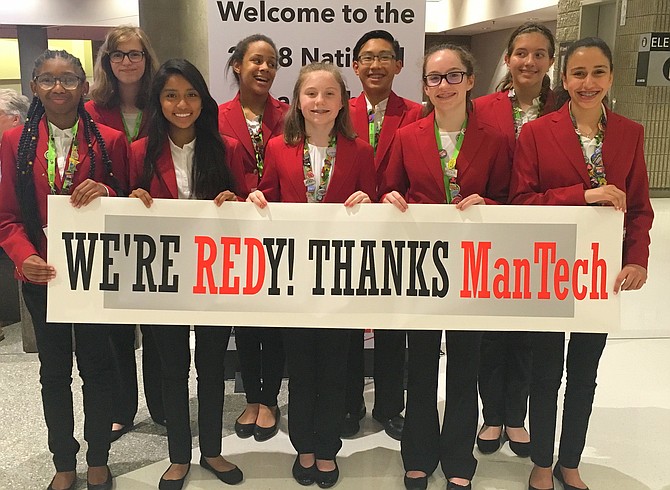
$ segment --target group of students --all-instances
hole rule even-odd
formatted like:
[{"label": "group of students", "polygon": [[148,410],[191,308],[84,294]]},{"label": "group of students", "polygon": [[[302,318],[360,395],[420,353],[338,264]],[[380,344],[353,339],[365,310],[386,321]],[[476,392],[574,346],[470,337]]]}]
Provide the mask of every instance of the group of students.
[{"label": "group of students", "polygon": [[[153,198],[249,201],[262,208],[270,202],[389,203],[403,211],[416,204],[453,204],[458,209],[495,204],[608,205],[626,213],[622,267],[614,291],[638,289],[645,283],[651,219],[641,126],[608,110],[605,97],[613,82],[612,54],[605,42],[592,37],[575,42],[566,52],[560,95],[550,91],[547,73],[554,60],[555,40],[546,26],[528,22],[512,32],[504,59],[510,71],[497,93],[471,101],[475,60],[466,49],[449,43],[430,47],[424,57],[422,79],[427,106],[401,98],[392,91],[393,78],[402,68],[398,42],[386,31],[367,32],[354,46],[352,67],[362,82],[363,94],[350,100],[339,68],[318,62],[301,68],[289,106],[269,95],[277,70],[278,51],[272,40],[258,33],[239,41],[227,66],[240,88],[234,99],[217,107],[199,70],[186,60],[171,59],[159,67],[146,35],[136,26],[112,29],[97,55],[92,100],[83,105],[89,87],[79,60],[63,51],[47,51],[36,60],[31,85],[34,95],[24,127],[6,131],[0,149],[0,244],[14,262],[36,331],[45,419],[56,471],[48,490],[74,489],[77,476],[71,384],[73,325],[46,323],[46,284],[57,272],[46,261],[46,196],[66,193],[77,208],[99,197],[128,195],[151,207]],[[375,331],[373,416],[401,445],[405,488],[424,489],[439,463],[451,490],[470,488],[477,464],[473,451],[475,441],[483,454],[496,451],[506,437],[514,453],[533,459],[528,489],[553,490],[553,474],[566,490],[587,488],[578,471],[593,400],[598,362],[605,344],[606,334],[571,334],[567,358],[567,382],[558,462],[552,471],[558,392],[563,371],[564,333],[446,331],[446,406],[442,428],[438,419],[438,369],[442,332],[419,330]],[[336,458],[344,436],[354,436],[366,411],[363,401],[363,330],[255,327],[234,328],[247,404],[235,423],[236,435],[264,441],[276,435],[281,414],[277,402],[285,363],[289,374],[288,433],[297,455],[291,471],[298,484],[331,488],[340,478]],[[132,428],[137,406],[134,326],[74,325],[77,363],[83,384],[88,489],[103,490],[113,486],[107,462],[110,443]],[[185,326],[142,326],[144,387],[151,418],[167,427],[170,465],[159,481],[160,490],[182,489],[190,468],[191,452],[188,393],[189,329]],[[195,326],[200,465],[229,485],[243,481],[242,470],[221,456],[225,355],[232,327]],[[484,424],[478,433],[478,386],[483,405]],[[407,402],[402,391],[406,344],[407,348]],[[524,426],[529,394],[530,437]]]}]

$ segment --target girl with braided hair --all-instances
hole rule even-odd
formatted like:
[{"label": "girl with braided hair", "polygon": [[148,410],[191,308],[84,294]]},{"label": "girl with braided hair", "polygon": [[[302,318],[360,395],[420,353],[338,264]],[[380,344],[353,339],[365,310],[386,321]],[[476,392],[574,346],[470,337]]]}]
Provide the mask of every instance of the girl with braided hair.
[{"label": "girl with braided hair", "polygon": [[[483,333],[479,371],[479,391],[482,401],[483,425],[476,440],[479,449],[484,455],[497,451],[506,438],[511,449],[517,456],[528,457],[530,453],[530,436],[524,426],[529,392],[531,355],[529,333],[521,331],[504,332],[500,331],[490,331]],[[546,26],[531,21],[516,28],[510,36],[505,57],[508,72],[498,86],[499,91],[475,100],[474,104],[478,117],[494,127],[506,138],[510,165],[513,159],[517,139],[524,124],[554,111],[555,100],[547,73],[554,61],[555,43],[552,33]]]},{"label": "girl with braided hair", "polygon": [[98,197],[122,195],[126,190],[128,143],[121,132],[94,123],[84,108],[83,99],[89,88],[80,60],[65,51],[46,50],[35,62],[31,84],[34,95],[25,125],[4,132],[0,153],[3,177],[0,184],[0,245],[16,265],[16,276],[23,281],[23,296],[33,321],[40,363],[40,381],[49,446],[57,472],[47,489],[52,490],[72,489],[76,484],[76,456],[80,445],[73,436],[74,422],[71,386],[72,358],[72,329],[76,340],[77,365],[83,382],[84,436],[87,442],[88,490],[103,490],[112,488],[111,474],[107,465],[110,443],[112,362],[107,328],[103,325],[46,323],[46,285],[58,272],[46,262],[47,196],[51,194],[70,194],[70,202],[77,208],[88,205]]}]

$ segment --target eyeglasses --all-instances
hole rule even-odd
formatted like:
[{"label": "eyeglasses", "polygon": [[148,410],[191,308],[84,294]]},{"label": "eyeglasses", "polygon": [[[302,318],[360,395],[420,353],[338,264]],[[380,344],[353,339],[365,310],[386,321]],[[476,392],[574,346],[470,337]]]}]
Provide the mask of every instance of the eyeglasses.
[{"label": "eyeglasses", "polygon": [[123,62],[124,58],[127,56],[130,62],[134,63],[142,61],[144,57],[145,53],[142,51],[133,50],[128,52],[125,52],[118,50],[109,53],[109,58],[112,63],[119,63]]},{"label": "eyeglasses", "polygon": [[359,63],[363,65],[371,65],[375,59],[378,59],[379,63],[384,64],[389,64],[395,59],[395,55],[391,53],[380,53],[379,55],[365,54],[358,57]]},{"label": "eyeglasses", "polygon": [[82,80],[81,78],[73,74],[66,74],[60,77],[56,77],[50,74],[41,74],[33,79],[42,90],[52,90],[58,81],[63,89],[70,90],[74,90],[78,88]]},{"label": "eyeglasses", "polygon": [[464,76],[466,76],[468,72],[460,71],[454,71],[444,74],[431,74],[423,76],[423,80],[426,86],[431,87],[435,87],[439,86],[442,82],[442,80],[446,80],[447,83],[451,85],[460,84],[463,80]]}]

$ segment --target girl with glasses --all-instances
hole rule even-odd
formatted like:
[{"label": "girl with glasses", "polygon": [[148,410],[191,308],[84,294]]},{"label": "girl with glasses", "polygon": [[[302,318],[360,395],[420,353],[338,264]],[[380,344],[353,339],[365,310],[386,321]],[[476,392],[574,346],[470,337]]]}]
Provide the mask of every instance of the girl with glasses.
[{"label": "girl with glasses", "polygon": [[[506,332],[488,331],[483,334],[479,378],[479,391],[482,402],[483,425],[477,436],[477,445],[482,454],[497,452],[505,438],[509,440],[510,449],[519,456],[526,457],[530,454],[530,437],[524,426],[527,408],[531,359],[529,333],[520,331]],[[524,124],[554,111],[555,103],[548,72],[554,61],[555,41],[551,31],[543,25],[531,22],[518,27],[510,36],[505,57],[508,72],[499,85],[500,91],[474,100],[474,107],[478,118],[494,126],[507,139],[509,159],[513,159],[517,139]]]},{"label": "girl with glasses", "polygon": [[[91,100],[85,104],[94,121],[124,132],[129,143],[147,135],[147,126],[144,111],[153,78],[158,67],[157,59],[146,34],[141,28],[132,26],[119,26],[110,30],[99,50],[94,70],[94,84],[91,91]],[[112,347],[116,364],[116,379],[114,386],[112,441],[116,440],[132,429],[138,408],[138,387],[135,351],[136,325],[117,325],[111,332]],[[165,418],[161,396],[160,363],[153,341],[151,329],[142,325],[142,367],[145,398],[150,415],[157,424],[165,425]]]},{"label": "girl with glasses", "polygon": [[[424,58],[423,68],[424,92],[429,100],[426,117],[399,129],[394,140],[390,161],[379,188],[381,201],[394,204],[401,212],[416,204],[450,204],[462,211],[473,205],[506,203],[510,168],[504,139],[495,129],[479,120],[471,108],[470,92],[474,85],[474,59],[468,51],[456,45],[444,44],[430,48]],[[447,403],[441,433],[437,407],[438,368],[442,331],[408,330],[408,366],[407,399],[401,450],[405,471],[404,483],[407,489],[426,489],[428,478],[440,462],[447,481],[447,490],[470,489],[477,463],[472,453],[476,435],[478,415],[477,374],[481,333],[473,331],[446,330],[447,363],[446,392]]]},{"label": "girl with glasses", "polygon": [[[47,196],[51,194],[68,195],[73,206],[78,208],[89,204],[99,197],[123,195],[127,186],[127,142],[122,133],[102,125],[96,125],[84,108],[83,99],[89,88],[80,60],[65,51],[46,50],[35,62],[31,87],[34,94],[25,125],[4,132],[0,153],[2,168],[0,211],[0,245],[15,264],[17,277],[21,280],[24,299],[33,321],[40,365],[40,378],[44,415],[48,432],[48,443],[57,472],[49,485],[48,490],[73,489],[76,485],[76,456],[80,446],[74,437],[74,413],[71,388],[73,333],[76,344],[75,353],[80,376],[83,381],[84,437],[88,444],[86,459],[88,466],[87,478],[89,490],[112,489],[112,477],[107,464],[110,445],[113,363],[109,342],[109,326],[87,324],[57,324],[46,321],[46,285],[58,273],[46,260],[47,230]],[[75,305],[61,305],[69,309]]]}]

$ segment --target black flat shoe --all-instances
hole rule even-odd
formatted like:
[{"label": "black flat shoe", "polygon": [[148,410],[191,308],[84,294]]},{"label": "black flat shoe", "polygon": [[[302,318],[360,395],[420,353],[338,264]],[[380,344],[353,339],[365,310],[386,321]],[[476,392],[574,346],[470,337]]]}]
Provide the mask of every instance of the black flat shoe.
[{"label": "black flat shoe", "polygon": [[466,485],[461,485],[448,481],[447,484],[447,490],[471,490],[472,486],[470,482]]},{"label": "black flat shoe", "polygon": [[316,480],[316,473],[317,471],[315,462],[311,467],[306,468],[301,465],[299,455],[296,458],[292,468],[292,473],[293,477],[300,485],[307,486],[312,485]]},{"label": "black flat shoe", "polygon": [[211,472],[221,481],[225,483],[230,485],[234,485],[242,482],[243,478],[243,474],[239,467],[226,471],[219,471],[212,467],[208,462],[204,456],[201,456],[199,464],[203,468]]},{"label": "black flat shoe", "polygon": [[559,464],[557,463],[554,468],[553,472],[553,476],[559,481],[565,490],[589,490],[589,487],[583,488],[577,487],[567,484],[565,481]]},{"label": "black flat shoe", "polygon": [[499,450],[501,446],[501,441],[503,436],[502,427],[500,436],[496,439],[491,440],[487,439],[480,439],[480,434],[487,428],[495,426],[488,426],[484,425],[480,430],[477,436],[476,441],[477,446],[480,452],[484,454],[491,454]]},{"label": "black flat shoe", "polygon": [[366,411],[366,407],[364,403],[362,403],[358,411],[354,412],[349,412],[345,415],[340,434],[341,437],[346,438],[352,437],[356,435],[360,430],[360,421],[365,417]]},{"label": "black flat shoe", "polygon": [[[76,474],[75,472],[75,477],[71,485],[64,490],[74,490],[75,486],[76,488],[77,480]],[[54,490],[52,485],[55,478],[55,475],[54,477],[47,488],[47,490]]]},{"label": "black flat shoe", "polygon": [[92,484],[87,481],[87,490],[112,490],[112,477],[111,470],[107,466],[107,471],[108,475],[106,481],[102,483],[98,484]]},{"label": "black flat shoe", "polygon": [[189,462],[187,470],[185,474],[181,479],[177,480],[166,480],[163,478],[167,472],[170,468],[169,466],[167,471],[162,475],[158,486],[159,490],[181,490],[183,487],[186,478],[190,470],[191,466]]},{"label": "black flat shoe", "polygon": [[387,435],[393,439],[400,441],[402,440],[402,435],[404,427],[404,422],[405,420],[403,416],[399,414],[390,418],[385,418],[377,416],[373,409],[372,417],[382,425]]},{"label": "black flat shoe", "polygon": [[125,424],[121,429],[115,430],[111,430],[110,442],[114,442],[124,435],[132,430],[133,430],[134,426],[132,423],[130,424]]},{"label": "black flat shoe", "polygon": [[275,412],[275,423],[270,427],[261,427],[257,425],[254,425],[253,432],[254,439],[258,442],[263,442],[268,440],[275,436],[278,432],[278,428],[279,422],[281,415],[279,407],[277,405]]},{"label": "black flat shoe", "polygon": [[512,440],[507,432],[508,427],[505,427],[505,436],[509,443],[510,448],[517,456],[522,457],[529,457],[531,450],[530,446],[530,442],[517,442]]},{"label": "black flat shoe", "polygon": [[235,422],[235,432],[238,437],[245,439],[251,437],[254,433],[255,423],[242,424],[238,421],[239,417]]},{"label": "black flat shoe", "polygon": [[428,476],[418,477],[413,478],[409,477],[405,473],[404,478],[404,485],[406,490],[427,490],[427,484]]},{"label": "black flat shoe", "polygon": [[332,487],[336,484],[339,478],[339,469],[336,461],[334,461],[335,465],[335,469],[326,472],[319,470],[315,462],[316,472],[316,482],[318,486],[323,489]]}]

